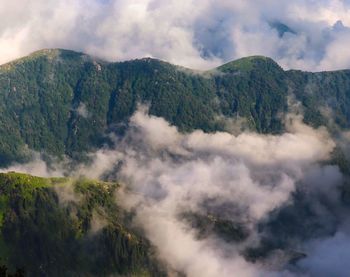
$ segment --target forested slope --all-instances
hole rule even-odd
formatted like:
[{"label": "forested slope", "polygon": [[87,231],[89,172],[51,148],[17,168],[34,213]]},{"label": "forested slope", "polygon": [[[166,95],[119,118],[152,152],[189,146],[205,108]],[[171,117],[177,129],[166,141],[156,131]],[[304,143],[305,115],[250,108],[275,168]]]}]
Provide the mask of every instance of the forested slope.
[{"label": "forested slope", "polygon": [[162,274],[152,257],[152,250],[147,240],[143,238],[138,231],[130,227],[130,215],[123,211],[116,203],[114,197],[114,193],[119,184],[83,179],[55,178],[47,179],[13,172],[8,173],[0,173],[0,264],[6,265],[10,271],[17,269],[23,269],[26,276],[108,276],[112,274],[146,276],[158,276]]},{"label": "forested slope", "polygon": [[288,78],[289,74],[285,72],[272,60],[264,57],[252,57],[232,62],[211,71],[199,73],[172,65],[155,59],[145,59],[116,63],[107,63],[82,54],[66,50],[42,50],[27,57],[0,67],[0,150],[1,164],[5,165],[14,160],[19,161],[24,155],[27,148],[45,152],[59,156],[65,154],[72,157],[106,142],[105,135],[111,131],[122,131],[125,124],[140,102],[150,106],[150,113],[164,118],[184,131],[195,129],[202,129],[206,131],[224,130],[227,126],[227,118],[245,118],[247,126],[260,132],[275,133],[282,130],[281,114],[287,111]]}]

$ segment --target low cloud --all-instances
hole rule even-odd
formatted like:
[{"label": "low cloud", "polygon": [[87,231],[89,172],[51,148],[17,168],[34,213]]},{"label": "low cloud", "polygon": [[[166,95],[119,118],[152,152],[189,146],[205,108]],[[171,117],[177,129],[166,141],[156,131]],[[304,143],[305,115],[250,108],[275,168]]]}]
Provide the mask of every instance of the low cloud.
[{"label": "low cloud", "polygon": [[[332,179],[329,184],[337,184],[341,175],[337,169],[319,166],[319,162],[328,159],[335,145],[323,128],[316,130],[302,123],[300,118],[292,117],[288,120],[287,133],[278,136],[266,135],[245,132],[237,136],[222,132],[212,134],[196,131],[186,134],[179,133],[176,128],[161,118],[147,115],[145,110],[141,109],[134,114],[130,121],[130,127],[125,139],[118,144],[117,150],[120,155],[120,165],[117,175],[133,193],[125,195],[119,199],[126,207],[136,210],[136,224],[144,228],[147,236],[159,251],[159,257],[167,262],[173,269],[184,273],[188,276],[230,276],[235,271],[241,276],[271,276],[273,269],[268,270],[258,263],[253,264],[246,261],[240,252],[251,241],[257,240],[256,225],[260,222],[266,220],[271,212],[289,204],[291,200],[291,195],[297,188],[300,181],[306,178],[308,183],[314,184],[316,178]],[[227,245],[214,235],[200,241],[196,236],[196,232],[180,218],[183,212],[204,213],[213,212],[218,216],[244,224],[250,231],[250,236],[245,242]]]},{"label": "low cloud", "polygon": [[89,112],[85,104],[84,103],[80,103],[76,110],[77,114],[82,117],[84,118],[88,118],[89,116]]},{"label": "low cloud", "polygon": [[[302,191],[312,203],[311,207],[321,219],[332,216],[324,205],[338,207],[340,194],[336,188],[343,183],[343,177],[338,168],[325,163],[336,145],[324,128],[314,129],[304,124],[301,117],[289,115],[286,119],[286,133],[279,135],[268,135],[246,132],[236,135],[225,132],[208,133],[198,130],[188,133],[180,133],[177,129],[162,118],[149,115],[147,109],[141,106],[130,119],[125,137],[115,138],[115,147],[103,149],[89,155],[91,163],[76,166],[73,171],[76,176],[118,180],[123,184],[123,188],[116,195],[118,201],[124,208],[135,212],[134,224],[143,229],[146,236],[156,248],[159,259],[163,260],[172,272],[181,272],[189,276],[232,276],[232,272],[240,276],[291,276],[298,275],[287,270],[288,259],[274,257],[274,263],[259,260],[254,263],[245,259],[245,248],[258,245],[261,238],[257,228],[258,224],[268,221],[271,214],[292,204],[295,191]],[[248,236],[240,241],[228,243],[214,232],[203,238],[197,237],[198,231],[183,218],[184,213],[212,216],[242,225],[248,231]],[[318,252],[331,237],[316,244],[308,241],[298,243],[309,256],[297,265],[298,272],[312,273],[317,272]],[[66,167],[64,165],[48,168],[44,162],[39,160],[27,165],[18,165],[8,169],[46,176],[68,173],[57,169]],[[324,271],[331,270],[331,261]],[[96,226],[100,225],[97,219]]]},{"label": "low cloud", "polygon": [[64,161],[60,162],[53,162],[49,164],[45,161],[39,153],[32,151],[31,161],[27,163],[23,164],[19,163],[15,163],[9,167],[0,169],[0,172],[11,172],[11,171],[30,174],[33,175],[43,177],[52,177],[50,176],[60,177],[64,176],[65,172],[66,172],[65,168],[66,166]]}]

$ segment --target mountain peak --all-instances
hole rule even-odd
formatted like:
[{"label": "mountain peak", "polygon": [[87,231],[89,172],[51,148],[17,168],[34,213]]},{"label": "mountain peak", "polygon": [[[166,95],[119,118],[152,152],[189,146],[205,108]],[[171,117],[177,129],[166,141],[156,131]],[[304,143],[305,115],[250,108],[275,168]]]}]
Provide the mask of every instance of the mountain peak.
[{"label": "mountain peak", "polygon": [[33,52],[30,54],[7,63],[0,65],[1,69],[6,70],[10,70],[13,66],[41,58],[45,58],[49,60],[54,60],[59,58],[64,59],[80,59],[83,57],[89,57],[89,56],[83,53],[78,52],[70,50],[56,48],[54,49],[44,49]]},{"label": "mountain peak", "polygon": [[218,67],[217,68],[219,71],[227,73],[240,71],[241,72],[249,72],[259,67],[275,68],[276,69],[282,70],[282,68],[272,59],[268,57],[264,56],[249,56],[232,61]]},{"label": "mountain peak", "polygon": [[55,57],[60,54],[61,51],[64,51],[61,49],[40,49],[42,50],[38,50],[29,54],[27,57],[36,57],[40,56]]},{"label": "mountain peak", "polygon": [[87,58],[87,57],[91,58],[90,56],[81,52],[70,50],[55,48],[53,49],[44,49],[36,51],[23,58],[19,59],[19,61],[24,60],[29,60],[44,57],[50,60],[54,60],[58,58],[71,60],[69,59],[76,59]]}]

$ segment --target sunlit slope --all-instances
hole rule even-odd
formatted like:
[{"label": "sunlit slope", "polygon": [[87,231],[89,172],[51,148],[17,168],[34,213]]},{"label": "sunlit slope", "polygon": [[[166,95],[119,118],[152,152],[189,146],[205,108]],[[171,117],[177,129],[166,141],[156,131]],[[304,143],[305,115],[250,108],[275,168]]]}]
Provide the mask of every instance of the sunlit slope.
[{"label": "sunlit slope", "polygon": [[132,275],[154,275],[161,274],[152,259],[150,244],[136,231],[130,227],[130,215],[124,212],[115,201],[114,194],[119,184],[83,179],[57,178],[42,178],[13,172],[0,174],[0,251],[1,263],[12,269],[23,268],[28,276],[108,276],[113,274]]}]

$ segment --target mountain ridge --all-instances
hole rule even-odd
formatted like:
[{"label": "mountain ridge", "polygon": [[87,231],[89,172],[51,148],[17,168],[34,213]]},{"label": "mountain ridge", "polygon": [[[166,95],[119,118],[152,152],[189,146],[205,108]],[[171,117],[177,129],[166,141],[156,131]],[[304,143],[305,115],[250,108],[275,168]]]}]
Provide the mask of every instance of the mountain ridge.
[{"label": "mountain ridge", "polygon": [[83,152],[88,152],[109,143],[108,132],[122,133],[130,117],[135,111],[139,103],[148,104],[150,114],[162,117],[185,133],[195,129],[201,129],[206,132],[229,131],[233,120],[243,119],[244,124],[243,128],[263,133],[279,133],[283,131],[283,115],[288,112],[288,98],[292,93],[305,109],[304,121],[316,127],[329,124],[327,118],[318,107],[331,110],[336,124],[341,128],[350,128],[350,94],[347,90],[350,86],[350,71],[342,71],[313,73],[298,71],[286,71],[270,58],[259,56],[248,57],[227,63],[211,71],[199,72],[179,67],[157,59],[147,58],[121,62],[109,63],[76,51],[57,49],[48,49],[35,52],[31,55],[0,67],[0,164],[7,165],[14,161],[25,160],[32,150],[56,156],[67,155],[72,158],[80,158]]},{"label": "mountain ridge", "polygon": [[[209,72],[200,73],[151,58],[112,63],[102,61],[75,51],[57,49],[40,51],[0,69],[0,167],[5,167],[14,163],[24,163],[39,154],[46,161],[70,161],[67,172],[72,172],[76,163],[81,166],[89,160],[91,152],[103,149],[122,149],[125,136],[134,127],[132,119],[140,104],[147,105],[147,113],[154,116],[164,118],[180,136],[200,130],[200,134],[223,132],[256,132],[261,139],[278,137],[286,132],[285,121],[288,114],[295,112],[295,106],[290,103],[291,96],[297,104],[297,112],[303,115],[304,123],[316,128],[323,126],[337,145],[328,161],[319,161],[336,174],[343,174],[344,180],[335,188],[341,204],[349,202],[349,166],[347,149],[337,140],[350,129],[350,70],[313,73],[294,70],[286,71],[270,58],[258,56],[249,57],[230,62]],[[156,261],[153,247],[138,228],[134,229],[132,224],[133,212],[124,214],[112,189],[105,189],[105,183],[84,179],[45,179],[12,172],[0,174],[0,259],[0,274],[3,262],[13,270],[23,267],[32,276],[60,276],[69,274],[73,276],[107,276],[113,274],[132,276],[162,276],[168,270]],[[284,252],[287,265],[306,257],[306,253],[295,248],[294,239],[312,238],[326,234],[330,235],[329,230],[317,213],[313,213],[311,199],[323,201],[323,190],[319,197],[302,191],[303,186],[290,195],[291,202],[257,227],[268,232],[267,237],[262,237],[261,245],[247,249],[242,254],[247,261],[261,261],[274,253]],[[186,212],[180,216],[195,232],[199,240],[213,234],[231,243],[244,241],[249,235],[249,229],[239,220],[225,216],[220,208],[209,205],[200,213]],[[69,196],[78,196],[78,201],[60,201],[60,192],[56,184],[68,180],[74,184]],[[96,210],[109,223],[92,236],[94,217]],[[262,185],[273,182],[275,178],[263,178]],[[136,152],[142,148],[136,138]],[[106,173],[102,178],[113,178]],[[250,172],[254,175],[255,170],[253,166]],[[116,184],[107,187],[119,188]]]},{"label": "mountain ridge", "polygon": [[346,68],[333,70],[310,71],[292,68],[288,69],[284,69],[272,58],[267,56],[259,55],[251,55],[234,59],[230,61],[224,63],[213,68],[206,70],[200,70],[173,64],[170,62],[158,58],[148,57],[147,56],[143,57],[126,60],[118,61],[109,61],[94,55],[86,54],[88,53],[68,49],[60,48],[45,48],[43,49],[37,50],[26,55],[5,63],[0,64],[0,68],[5,67],[12,64],[21,63],[36,57],[45,56],[51,58],[57,57],[62,54],[73,56],[89,58],[87,59],[98,62],[112,64],[129,62],[138,61],[147,61],[149,60],[166,64],[181,68],[195,72],[202,72],[202,73],[214,71],[229,65],[237,66],[245,62],[258,61],[265,61],[277,65],[285,71],[298,71],[310,73],[318,73],[331,72],[346,71],[350,70],[350,68]]}]

